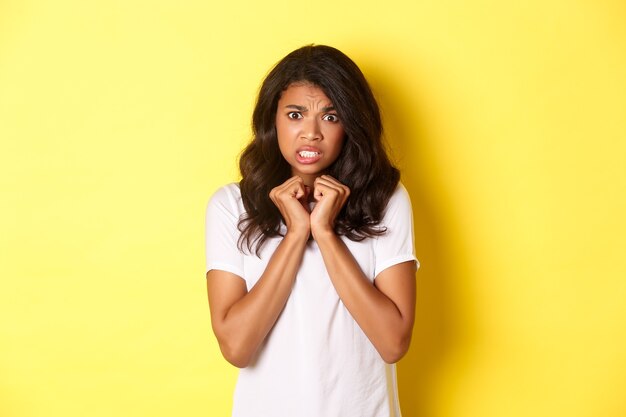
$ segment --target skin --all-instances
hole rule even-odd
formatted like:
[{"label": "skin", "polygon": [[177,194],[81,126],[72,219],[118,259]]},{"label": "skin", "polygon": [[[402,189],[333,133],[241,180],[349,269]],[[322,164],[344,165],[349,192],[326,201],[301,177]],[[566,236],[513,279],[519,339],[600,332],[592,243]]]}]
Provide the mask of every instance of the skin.
[{"label": "skin", "polygon": [[[307,187],[312,187],[315,179],[336,160],[341,151],[345,135],[343,127],[331,102],[320,88],[309,84],[295,84],[284,91],[278,102],[276,118],[276,128],[279,147],[283,156],[292,168],[292,175],[301,177]],[[299,150],[316,151],[319,155],[315,160],[304,161],[297,156]]]},{"label": "skin", "polygon": [[[267,267],[255,286],[248,293],[244,280],[228,272],[213,269],[207,273],[207,288],[213,329],[224,357],[236,367],[247,367],[276,321],[288,298],[308,241],[311,235],[318,245],[332,283],[345,306],[386,363],[395,363],[406,353],[409,347],[414,320],[415,304],[415,262],[404,262],[385,269],[371,282],[364,274],[343,241],[334,233],[334,222],[350,194],[349,188],[323,172],[339,156],[344,138],[344,131],[330,101],[321,89],[311,84],[294,84],[284,91],[278,103],[276,125],[280,151],[291,167],[293,176],[270,192],[270,197],[279,210],[286,224],[287,232],[269,261]],[[315,150],[315,157],[301,159],[296,155],[302,148]],[[312,199],[317,202],[310,214],[306,202]]]}]

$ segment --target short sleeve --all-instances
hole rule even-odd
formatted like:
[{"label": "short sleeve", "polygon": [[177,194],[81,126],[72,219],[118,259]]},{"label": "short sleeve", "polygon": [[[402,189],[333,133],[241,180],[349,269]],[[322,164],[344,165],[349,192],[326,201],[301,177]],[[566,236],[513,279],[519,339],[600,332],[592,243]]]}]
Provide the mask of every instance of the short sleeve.
[{"label": "short sleeve", "polygon": [[206,210],[205,235],[206,272],[215,269],[230,272],[244,278],[243,255],[238,248],[238,240],[240,233],[237,227],[241,211],[241,198],[237,184],[230,184],[217,190],[208,202]]},{"label": "short sleeve", "polygon": [[383,270],[397,264],[408,261],[415,261],[418,269],[420,264],[415,255],[412,207],[409,196],[405,187],[400,182],[389,200],[381,225],[386,228],[386,233],[376,238],[375,247],[375,253],[376,259],[374,276],[376,277]]}]

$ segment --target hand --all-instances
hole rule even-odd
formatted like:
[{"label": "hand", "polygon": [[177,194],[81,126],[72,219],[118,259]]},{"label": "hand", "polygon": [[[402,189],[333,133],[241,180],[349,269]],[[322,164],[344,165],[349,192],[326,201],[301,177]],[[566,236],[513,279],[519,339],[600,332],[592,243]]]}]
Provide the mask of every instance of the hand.
[{"label": "hand", "polygon": [[334,227],[335,221],[350,194],[350,189],[329,175],[323,175],[315,179],[314,186],[313,197],[317,203],[310,215],[311,231],[315,237],[315,233],[326,232],[334,232]]},{"label": "hand", "polygon": [[269,195],[270,198],[279,210],[284,220],[287,227],[287,233],[293,233],[300,234],[308,239],[310,232],[310,215],[308,209],[308,198],[310,190],[299,176],[294,176],[286,181],[282,184],[272,189]]}]

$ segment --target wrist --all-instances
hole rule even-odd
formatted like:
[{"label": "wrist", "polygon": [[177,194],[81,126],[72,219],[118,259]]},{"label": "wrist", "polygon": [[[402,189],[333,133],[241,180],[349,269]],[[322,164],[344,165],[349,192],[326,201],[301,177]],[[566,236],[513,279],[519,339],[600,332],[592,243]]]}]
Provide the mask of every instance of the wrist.
[{"label": "wrist", "polygon": [[283,239],[292,239],[296,241],[308,241],[311,232],[309,227],[291,227],[293,228],[288,228],[286,233]]},{"label": "wrist", "polygon": [[327,225],[325,226],[311,227],[311,233],[313,237],[316,241],[321,241],[331,239],[337,237],[333,227]]}]

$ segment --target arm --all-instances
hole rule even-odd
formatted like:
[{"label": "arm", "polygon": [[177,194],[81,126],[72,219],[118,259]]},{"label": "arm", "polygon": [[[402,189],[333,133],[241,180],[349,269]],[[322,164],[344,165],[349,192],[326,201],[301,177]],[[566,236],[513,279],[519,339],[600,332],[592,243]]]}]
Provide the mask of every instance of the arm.
[{"label": "arm", "polygon": [[413,261],[399,263],[380,272],[372,284],[363,273],[358,264],[342,240],[335,234],[332,226],[334,222],[334,213],[338,213],[349,195],[349,189],[330,177],[322,176],[316,182],[314,194],[318,204],[311,215],[311,231],[320,249],[325,265],[335,289],[348,310],[385,361],[389,363],[397,362],[408,351],[414,322],[415,300],[415,281],[414,277],[416,266]]},{"label": "arm", "polygon": [[269,262],[265,271],[255,286],[248,293],[244,279],[232,279],[238,276],[231,273],[219,270],[207,271],[207,289],[211,314],[212,327],[224,356],[230,363],[238,367],[246,367],[273,326],[283,308],[290,293],[307,240],[291,235],[287,235],[281,242]]},{"label": "arm", "polygon": [[315,238],[319,246],[326,267],[332,282],[343,303],[382,357],[388,363],[394,363],[401,359],[408,350],[414,321],[415,301],[415,263],[412,261],[400,263],[383,270],[376,278],[374,284],[369,281],[341,239],[334,234],[318,234]]},{"label": "arm", "polygon": [[214,269],[207,272],[207,290],[211,314],[212,327],[224,356],[229,362],[238,367],[247,366],[276,321],[288,298],[309,237],[308,214],[299,200],[306,196],[306,191],[302,182],[293,178],[273,190],[270,197],[284,214],[287,226],[287,232],[270,259],[264,272],[254,287],[248,293],[244,279],[236,279],[237,275],[225,271]]}]

